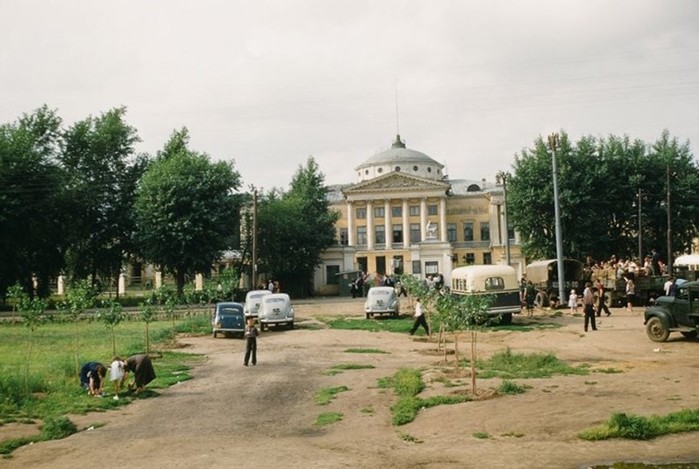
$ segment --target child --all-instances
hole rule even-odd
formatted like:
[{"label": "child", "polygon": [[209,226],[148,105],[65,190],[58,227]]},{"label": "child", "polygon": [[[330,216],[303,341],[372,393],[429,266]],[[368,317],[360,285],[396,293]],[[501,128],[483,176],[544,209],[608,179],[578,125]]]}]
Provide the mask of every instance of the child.
[{"label": "child", "polygon": [[256,365],[256,338],[259,333],[254,323],[254,318],[247,318],[246,325],[244,335],[246,339],[246,349],[244,361],[244,366],[248,366],[250,355],[252,355],[252,365]]},{"label": "child", "polygon": [[577,302],[578,298],[575,290],[574,289],[570,291],[569,301],[570,313],[575,315],[578,311],[577,310]]},{"label": "child", "polygon": [[119,398],[118,394],[119,394],[121,382],[124,376],[124,362],[116,355],[110,365],[110,381],[112,382],[114,390],[114,395],[113,399],[118,400]]}]

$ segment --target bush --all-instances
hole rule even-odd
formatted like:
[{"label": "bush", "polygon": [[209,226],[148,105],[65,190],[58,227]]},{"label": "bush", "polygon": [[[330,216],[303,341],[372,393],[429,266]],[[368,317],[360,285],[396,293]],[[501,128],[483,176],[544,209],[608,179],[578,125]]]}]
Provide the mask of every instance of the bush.
[{"label": "bush", "polygon": [[77,432],[77,427],[71,420],[64,416],[57,417],[47,417],[44,422],[43,426],[41,428],[41,434],[43,439],[48,440],[52,440],[64,438]]}]

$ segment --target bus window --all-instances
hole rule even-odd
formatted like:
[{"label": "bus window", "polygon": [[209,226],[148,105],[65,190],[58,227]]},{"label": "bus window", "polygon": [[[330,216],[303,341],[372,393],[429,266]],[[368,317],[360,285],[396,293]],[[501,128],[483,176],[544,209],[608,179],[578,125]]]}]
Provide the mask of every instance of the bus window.
[{"label": "bus window", "polygon": [[504,279],[500,277],[490,277],[485,279],[485,291],[499,290],[503,290],[505,288]]}]

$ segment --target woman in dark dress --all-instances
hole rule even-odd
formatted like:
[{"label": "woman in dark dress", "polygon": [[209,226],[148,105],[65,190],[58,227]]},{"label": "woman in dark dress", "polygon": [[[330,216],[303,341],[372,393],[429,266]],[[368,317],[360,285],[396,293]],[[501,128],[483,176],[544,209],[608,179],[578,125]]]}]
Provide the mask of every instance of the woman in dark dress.
[{"label": "woman in dark dress", "polygon": [[124,374],[123,381],[127,379],[129,372],[134,372],[134,383],[136,388],[136,392],[141,392],[147,384],[154,380],[156,377],[150,358],[145,354],[139,354],[128,357],[124,363]]}]

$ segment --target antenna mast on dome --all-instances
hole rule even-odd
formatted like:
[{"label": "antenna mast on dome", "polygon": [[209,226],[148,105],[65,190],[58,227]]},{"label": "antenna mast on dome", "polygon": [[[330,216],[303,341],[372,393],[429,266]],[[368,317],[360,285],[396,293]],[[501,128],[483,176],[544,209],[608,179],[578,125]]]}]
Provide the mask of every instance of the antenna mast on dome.
[{"label": "antenna mast on dome", "polygon": [[397,83],[397,79],[396,77],[395,86],[395,97],[396,117],[396,134],[398,135],[400,134],[399,125],[399,113],[398,102]]}]

